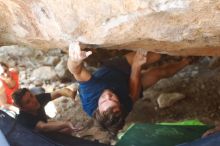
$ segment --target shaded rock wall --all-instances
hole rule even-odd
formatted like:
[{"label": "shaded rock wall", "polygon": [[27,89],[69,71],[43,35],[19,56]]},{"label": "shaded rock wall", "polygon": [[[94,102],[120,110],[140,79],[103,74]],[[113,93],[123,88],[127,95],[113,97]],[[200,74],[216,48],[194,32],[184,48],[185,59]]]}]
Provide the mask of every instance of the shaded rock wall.
[{"label": "shaded rock wall", "polygon": [[47,49],[50,48],[60,48],[65,49],[71,40],[78,40],[89,47],[104,47],[112,49],[135,49],[141,47],[153,51],[177,55],[220,55],[219,46],[220,48],[220,2],[217,0],[132,0],[114,0],[110,1],[96,0],[31,0],[0,0],[0,45],[17,44],[35,48]]}]

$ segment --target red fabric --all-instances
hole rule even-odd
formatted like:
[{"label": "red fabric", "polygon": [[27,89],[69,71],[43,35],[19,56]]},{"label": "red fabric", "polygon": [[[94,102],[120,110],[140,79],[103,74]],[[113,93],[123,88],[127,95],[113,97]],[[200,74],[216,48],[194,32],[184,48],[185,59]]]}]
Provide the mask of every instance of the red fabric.
[{"label": "red fabric", "polygon": [[13,104],[14,102],[11,95],[12,95],[13,92],[19,88],[19,76],[17,72],[11,71],[10,70],[10,75],[12,78],[16,83],[14,87],[13,88],[9,88],[6,82],[1,79],[0,79],[2,82],[4,87],[5,93],[7,99],[7,103],[9,104]]}]

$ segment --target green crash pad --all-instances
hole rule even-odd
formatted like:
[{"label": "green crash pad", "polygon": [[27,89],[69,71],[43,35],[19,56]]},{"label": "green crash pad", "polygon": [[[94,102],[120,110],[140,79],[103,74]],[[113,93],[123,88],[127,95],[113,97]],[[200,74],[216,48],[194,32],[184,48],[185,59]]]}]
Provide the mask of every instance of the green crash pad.
[{"label": "green crash pad", "polygon": [[156,124],[133,124],[121,138],[116,145],[117,146],[173,146],[186,142],[190,142],[196,139],[201,137],[201,136],[206,130],[210,129],[210,126],[204,125],[191,125],[185,124],[187,125],[183,125],[173,124],[175,125],[169,124],[165,124],[163,123],[162,125]]}]

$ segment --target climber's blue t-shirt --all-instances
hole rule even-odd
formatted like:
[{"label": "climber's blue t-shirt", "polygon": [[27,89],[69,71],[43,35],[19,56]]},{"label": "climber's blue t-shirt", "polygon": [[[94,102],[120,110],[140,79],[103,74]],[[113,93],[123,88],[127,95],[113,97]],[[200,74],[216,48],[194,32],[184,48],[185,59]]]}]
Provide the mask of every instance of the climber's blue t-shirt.
[{"label": "climber's blue t-shirt", "polygon": [[125,111],[129,113],[131,111],[132,107],[132,102],[130,97],[129,96],[129,82],[130,72],[128,73],[123,72],[118,69],[114,69],[110,67],[104,66],[100,68],[93,74],[92,75],[91,79],[85,82],[78,82],[80,83],[79,90],[81,100],[84,111],[90,116],[92,116],[98,105],[98,101],[100,97],[100,96],[105,89],[109,89],[113,91],[119,98],[120,104],[124,107]]}]

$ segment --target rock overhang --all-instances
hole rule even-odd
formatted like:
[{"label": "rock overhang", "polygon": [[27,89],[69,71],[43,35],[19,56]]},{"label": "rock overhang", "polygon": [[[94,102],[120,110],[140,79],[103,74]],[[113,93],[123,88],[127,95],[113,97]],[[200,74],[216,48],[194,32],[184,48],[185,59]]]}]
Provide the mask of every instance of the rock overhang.
[{"label": "rock overhang", "polygon": [[1,20],[0,27],[0,45],[6,45],[17,44],[39,49],[60,48],[67,50],[69,43],[74,40],[78,40],[86,47],[92,48],[123,49],[134,50],[138,48],[145,48],[146,50],[174,55],[220,56],[220,23],[219,19],[220,15],[220,2],[213,0],[208,1],[200,0],[148,0],[150,1],[136,0],[108,1],[97,0],[93,1],[81,0],[57,1],[51,0],[19,1],[21,0],[0,0],[1,13],[0,16]]}]

